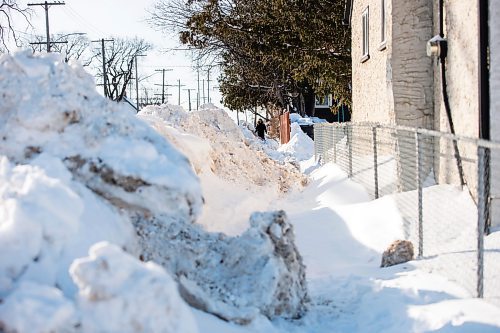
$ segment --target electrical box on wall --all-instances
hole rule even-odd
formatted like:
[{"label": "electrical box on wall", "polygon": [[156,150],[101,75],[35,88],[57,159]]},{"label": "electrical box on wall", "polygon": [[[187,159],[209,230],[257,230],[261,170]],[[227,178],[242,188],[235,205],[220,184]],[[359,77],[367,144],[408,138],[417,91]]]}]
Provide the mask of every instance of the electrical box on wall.
[{"label": "electrical box on wall", "polygon": [[446,57],[447,51],[447,40],[442,37],[438,35],[437,35],[430,39],[427,43],[427,55],[431,57]]}]

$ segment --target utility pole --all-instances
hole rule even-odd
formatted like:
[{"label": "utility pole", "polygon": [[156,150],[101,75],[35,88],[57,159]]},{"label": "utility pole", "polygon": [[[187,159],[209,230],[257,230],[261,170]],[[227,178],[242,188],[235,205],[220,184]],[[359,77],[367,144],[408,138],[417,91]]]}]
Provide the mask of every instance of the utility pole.
[{"label": "utility pole", "polygon": [[145,56],[147,55],[137,54],[133,57],[135,60],[135,76],[136,86],[136,108],[138,113],[140,109],[139,101],[139,97],[138,80],[138,74],[137,57],[140,56]]},{"label": "utility pole", "polygon": [[178,105],[181,105],[181,101],[180,103],[181,97],[181,87],[185,86],[186,85],[181,85],[181,81],[179,78],[178,83]]},{"label": "utility pole", "polygon": [[180,103],[181,97],[181,87],[185,86],[186,85],[181,85],[181,81],[179,78],[178,83],[179,84],[173,85],[164,85],[167,87],[178,87],[178,105],[181,105],[181,101]]},{"label": "utility pole", "polygon": [[102,63],[103,79],[104,93],[104,97],[107,98],[108,96],[108,91],[106,69],[105,50],[105,42],[112,42],[115,40],[111,39],[104,39],[92,41],[93,42],[99,42],[101,43]]},{"label": "utility pole", "polygon": [[191,105],[191,91],[195,90],[197,89],[193,89],[187,88],[189,89],[185,89],[183,90],[188,91],[188,100],[189,112],[193,111],[192,110]]},{"label": "utility pole", "polygon": [[43,6],[45,10],[46,24],[46,42],[47,52],[50,52],[50,41],[49,22],[49,17],[48,12],[49,6],[54,5],[65,5],[65,3],[63,2],[48,2],[46,1],[42,3],[28,3],[28,6]]},{"label": "utility pole", "polygon": [[161,83],[162,89],[162,104],[166,103],[165,102],[165,72],[167,71],[171,71],[174,69],[157,69],[156,72],[162,72],[162,85]]},{"label": "utility pole", "polygon": [[199,65],[197,68],[197,110],[199,110],[200,102],[200,80]]},{"label": "utility pole", "polygon": [[203,104],[207,103],[206,102],[205,91],[205,81],[203,78],[202,83],[203,99]]},{"label": "utility pole", "polygon": [[210,80],[211,82],[210,77],[210,67],[207,71],[207,91],[208,103],[212,102],[210,100]]}]

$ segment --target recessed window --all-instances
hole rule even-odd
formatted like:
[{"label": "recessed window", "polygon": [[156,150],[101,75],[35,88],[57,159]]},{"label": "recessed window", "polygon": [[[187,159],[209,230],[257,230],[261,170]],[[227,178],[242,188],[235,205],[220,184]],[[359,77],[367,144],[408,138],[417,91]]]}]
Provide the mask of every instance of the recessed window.
[{"label": "recessed window", "polygon": [[369,58],[369,9],[368,7],[363,11],[362,18],[362,55],[361,62],[367,61]]},{"label": "recessed window", "polygon": [[315,98],[315,107],[318,108],[329,108],[332,104],[332,102],[331,95],[327,94],[328,95],[316,95]]},{"label": "recessed window", "polygon": [[380,32],[381,30],[381,36],[379,50],[382,50],[386,48],[386,0],[380,0],[381,2],[381,9],[380,13],[381,21]]}]

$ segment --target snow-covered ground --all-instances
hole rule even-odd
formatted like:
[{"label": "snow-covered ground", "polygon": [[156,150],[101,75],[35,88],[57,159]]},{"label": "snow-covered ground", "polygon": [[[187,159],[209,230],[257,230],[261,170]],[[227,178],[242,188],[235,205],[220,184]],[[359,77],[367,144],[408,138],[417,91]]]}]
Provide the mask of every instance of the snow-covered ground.
[{"label": "snow-covered ground", "polygon": [[[294,125],[290,144],[280,146],[270,138],[264,142],[254,136],[248,128],[236,126],[223,111],[208,105],[199,112],[188,113],[174,106],[148,107],[137,117],[126,108],[98,97],[92,81],[78,65],[66,66],[54,55],[34,59],[28,53],[0,58],[0,133],[2,137],[0,148],[0,332],[180,332],[220,333],[349,332],[500,332],[500,308],[485,301],[471,298],[469,291],[436,272],[429,273],[425,259],[380,269],[381,254],[392,241],[404,238],[404,224],[397,194],[372,201],[361,185],[352,182],[338,166],[331,164],[320,166],[314,161],[312,141]],[[144,263],[136,257],[141,244],[134,234],[134,210],[146,223],[151,215],[164,217],[179,229],[179,236],[193,221],[198,234],[193,243],[205,240],[250,245],[263,252],[267,246],[253,246],[254,238],[266,239],[254,229],[260,214],[249,220],[251,212],[285,210],[295,235],[295,243],[305,265],[309,300],[305,314],[299,318],[289,319],[252,312],[250,323],[239,325],[189,306],[182,300],[171,272],[152,262]],[[225,285],[250,294],[263,285],[234,275]],[[460,195],[444,187],[425,189],[431,195]],[[487,247],[500,249],[499,232],[488,236]],[[176,265],[189,270],[188,257],[177,251]],[[224,265],[225,274],[212,276],[228,278],[231,268]],[[201,262],[201,274],[212,275]],[[229,296],[234,305],[246,301]],[[271,233],[283,239],[272,226]],[[465,211],[470,203],[463,197]]]}]

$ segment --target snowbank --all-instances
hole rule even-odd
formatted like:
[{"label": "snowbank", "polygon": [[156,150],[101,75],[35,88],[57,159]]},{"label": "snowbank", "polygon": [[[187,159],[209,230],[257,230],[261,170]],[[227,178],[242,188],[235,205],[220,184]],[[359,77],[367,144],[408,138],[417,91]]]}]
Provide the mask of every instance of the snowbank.
[{"label": "snowbank", "polygon": [[[202,107],[199,111],[187,112],[176,106],[167,105],[146,107],[139,113],[139,117],[147,121],[160,133],[164,135],[183,152],[188,156],[198,174],[210,172],[223,179],[241,184],[254,184],[260,186],[274,186],[277,191],[284,193],[294,189],[301,189],[307,181],[294,164],[287,163],[291,159],[290,154],[281,154],[276,152],[278,145],[274,140],[267,140],[263,142],[246,129],[237,126],[224,110],[209,104]],[[206,140],[208,151],[209,161],[199,158],[199,150],[193,149],[193,145],[186,146],[184,136],[181,138],[165,128],[165,124],[185,133]]]},{"label": "snowbank", "polygon": [[[304,313],[307,296],[304,270],[301,257],[295,247],[292,229],[283,213],[269,213],[257,224],[255,215],[247,222],[248,230],[242,232],[239,237],[230,237],[221,233],[207,233],[198,225],[186,225],[176,219],[164,223],[165,217],[158,215],[153,218],[136,218],[136,228],[140,237],[144,259],[160,263],[179,279],[183,296],[191,305],[230,321],[248,323],[261,313],[271,318],[279,316],[287,318],[299,317]],[[238,184],[239,192],[255,188],[255,195],[266,197],[269,186],[276,194],[285,192],[293,188],[301,188],[304,178],[294,166],[277,163],[261,151],[248,145],[241,131],[223,110],[210,106],[196,112],[188,113],[174,106],[164,105],[159,107],[145,107],[138,116],[148,121],[159,133],[164,135],[189,157],[202,182],[203,191],[212,194],[209,189],[228,182]],[[283,244],[276,241],[271,230],[283,233],[282,240],[289,248],[287,253],[279,251]],[[208,195],[209,207],[214,205],[214,198]],[[225,212],[233,207],[217,207]],[[232,221],[221,220],[221,224],[231,224]],[[245,215],[238,219],[249,219]],[[214,218],[212,209],[209,217]]]},{"label": "snowbank", "polygon": [[96,195],[85,187],[71,180],[71,176],[60,160],[43,155],[33,160],[33,165],[13,165],[5,156],[0,158],[0,242],[0,250],[3,254],[0,260],[0,297],[7,294],[23,281],[35,282],[52,286],[58,285],[69,297],[76,289],[68,274],[68,268],[73,259],[85,255],[89,247],[96,242],[103,240],[111,241],[133,252],[137,251],[133,228],[131,224],[115,210],[101,201]]},{"label": "snowbank", "polygon": [[[175,286],[163,269],[149,263],[143,264],[119,248],[145,260],[154,260],[163,265],[181,283],[184,297],[194,305],[236,322],[250,322],[258,313],[271,317],[296,318],[304,312],[307,297],[304,268],[294,244],[292,229],[283,213],[270,214],[251,223],[252,227],[242,237],[230,237],[205,231],[194,222],[200,214],[203,201],[199,180],[188,159],[148,125],[133,115],[122,105],[104,99],[97,94],[92,78],[77,64],[67,65],[55,54],[35,57],[26,52],[0,57],[0,91],[3,97],[0,101],[0,179],[0,248],[6,255],[0,259],[0,324],[6,332],[30,330],[11,313],[26,304],[21,315],[34,318],[27,325],[37,332],[37,320],[43,321],[41,314],[49,312],[55,319],[44,323],[48,331],[73,330],[119,332],[195,332],[190,315],[182,307]],[[224,113],[212,109],[186,116],[172,111],[173,123],[180,123],[195,135],[208,134],[209,138],[217,137],[210,171],[232,179],[231,171],[254,167],[259,160],[271,177],[262,181],[270,186],[283,175],[283,168],[274,171],[272,161],[252,153],[242,141],[242,134]],[[74,260],[85,255],[92,244],[101,241],[109,241],[117,245],[95,245],[90,252],[90,258]],[[228,151],[246,157],[240,164],[226,155]],[[194,158],[199,170],[205,170],[206,160]],[[52,304],[45,312],[31,314],[47,302]],[[283,178],[281,188],[294,185]],[[227,264],[220,262],[222,258],[233,261]]]},{"label": "snowbank", "polygon": [[0,143],[0,151],[16,163],[27,163],[43,153],[60,159],[71,172],[73,176],[95,192],[117,205],[138,207],[155,212],[181,214],[193,220],[201,209],[202,201],[199,184],[189,165],[189,161],[163,138],[129,112],[123,105],[105,100],[96,93],[94,79],[77,64],[67,65],[56,55],[51,54],[36,58],[27,53],[21,53],[16,56],[4,56],[0,63],[0,87],[3,97],[0,101],[1,121],[0,133],[4,139]]},{"label": "snowbank", "polygon": [[302,117],[300,114],[296,113],[291,113],[289,114],[290,122],[294,123],[306,125],[312,125],[315,123],[325,123],[328,122],[324,119],[323,119],[316,117],[307,117],[309,116]]},{"label": "snowbank", "polygon": [[286,152],[295,157],[299,161],[304,161],[310,159],[314,154],[314,141],[302,131],[298,123],[294,122],[295,123],[291,123],[291,132],[290,134],[291,138],[287,144],[281,145],[277,151]]},{"label": "snowbank", "polygon": [[[120,105],[104,99],[97,94],[92,77],[77,64],[68,65],[56,54],[33,57],[30,51],[13,54],[0,57],[0,138],[0,250],[3,254],[0,260],[0,327],[7,332],[75,331],[86,322],[93,321],[92,311],[97,311],[96,303],[86,307],[74,302],[78,287],[68,273],[69,266],[75,259],[86,255],[92,245],[100,241],[111,242],[137,256],[141,253],[129,211],[147,214],[162,213],[189,222],[194,220],[201,210],[202,198],[198,180],[185,156],[181,154],[162,137]],[[119,294],[116,299],[123,297],[156,307],[165,304],[156,300],[157,294],[137,289],[135,294]],[[134,331],[147,331],[148,319],[144,316],[133,320]],[[121,316],[106,318],[108,326],[120,325],[125,319]],[[113,301],[106,306],[107,313],[120,311],[119,302]],[[172,311],[175,316],[162,318],[162,322],[185,320]],[[131,267],[123,267],[122,274],[134,276]],[[165,291],[175,298],[175,288]],[[86,280],[85,289],[96,281]],[[137,260],[135,265],[144,265]]]}]

